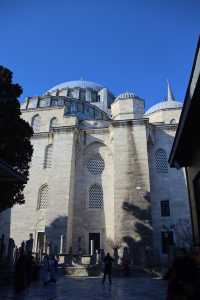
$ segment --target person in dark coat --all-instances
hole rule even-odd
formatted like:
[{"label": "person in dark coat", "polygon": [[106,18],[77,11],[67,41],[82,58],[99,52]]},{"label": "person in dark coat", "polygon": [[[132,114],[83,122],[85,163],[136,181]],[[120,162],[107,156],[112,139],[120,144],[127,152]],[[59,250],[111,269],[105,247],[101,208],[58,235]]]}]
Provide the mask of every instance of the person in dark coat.
[{"label": "person in dark coat", "polygon": [[25,269],[26,275],[25,273],[26,281],[26,285],[28,286],[30,285],[33,278],[33,272],[34,262],[34,258],[31,253],[32,252],[28,252],[25,257]]},{"label": "person in dark coat", "polygon": [[169,281],[168,283],[167,300],[196,300],[199,298],[197,297],[198,291],[198,265],[196,261],[196,254],[192,251],[193,252],[189,255],[184,253],[185,252],[179,253],[179,254],[175,259],[171,269],[169,272],[168,277]]},{"label": "person in dark coat", "polygon": [[108,276],[109,282],[111,285],[112,283],[112,264],[114,260],[110,255],[108,252],[104,259],[104,274],[102,282],[104,284],[105,281],[107,276]]},{"label": "person in dark coat", "polygon": [[16,293],[19,293],[23,291],[26,287],[26,259],[24,254],[23,251],[21,251],[18,258],[17,259],[15,266],[15,271],[14,275],[15,283],[15,289]]}]

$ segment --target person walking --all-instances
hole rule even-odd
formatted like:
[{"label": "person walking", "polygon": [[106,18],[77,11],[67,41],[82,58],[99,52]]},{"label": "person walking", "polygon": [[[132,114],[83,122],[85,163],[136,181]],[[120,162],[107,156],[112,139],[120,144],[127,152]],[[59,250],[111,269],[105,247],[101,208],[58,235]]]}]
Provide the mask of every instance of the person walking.
[{"label": "person walking", "polygon": [[104,285],[107,275],[108,277],[109,283],[111,286],[112,282],[112,264],[114,260],[110,255],[110,253],[107,253],[107,254],[104,259],[104,273],[102,282]]},{"label": "person walking", "polygon": [[42,280],[44,285],[47,285],[49,283],[50,275],[49,257],[46,253],[46,255],[44,257],[42,262],[41,273]]},{"label": "person walking", "polygon": [[51,282],[56,283],[56,279],[58,264],[58,262],[54,255],[52,255],[51,257],[50,255],[49,262],[49,267],[50,277],[49,282]]}]

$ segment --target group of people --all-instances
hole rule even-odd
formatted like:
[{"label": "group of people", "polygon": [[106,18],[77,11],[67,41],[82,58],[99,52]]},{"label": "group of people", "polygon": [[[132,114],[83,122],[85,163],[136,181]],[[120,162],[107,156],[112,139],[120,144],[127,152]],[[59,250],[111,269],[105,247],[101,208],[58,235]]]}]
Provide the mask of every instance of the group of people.
[{"label": "group of people", "polygon": [[14,264],[14,279],[15,289],[17,293],[22,291],[31,284],[31,282],[39,280],[40,279],[46,286],[50,282],[56,283],[56,277],[58,265],[58,262],[54,255],[47,255],[46,253],[41,262],[37,255],[36,257],[32,255],[32,241],[30,238],[26,243],[22,241],[21,247],[19,247]]},{"label": "group of people", "polygon": [[39,277],[39,265],[34,257],[31,252],[27,252],[20,248],[18,257],[16,259],[14,267],[15,267],[14,277],[15,287],[16,292],[20,292],[30,285],[32,281],[37,281]]},{"label": "group of people", "polygon": [[167,300],[196,300],[200,299],[200,248],[193,248],[191,252],[187,254],[187,251],[183,249],[179,249],[172,265],[165,277],[168,281]]}]

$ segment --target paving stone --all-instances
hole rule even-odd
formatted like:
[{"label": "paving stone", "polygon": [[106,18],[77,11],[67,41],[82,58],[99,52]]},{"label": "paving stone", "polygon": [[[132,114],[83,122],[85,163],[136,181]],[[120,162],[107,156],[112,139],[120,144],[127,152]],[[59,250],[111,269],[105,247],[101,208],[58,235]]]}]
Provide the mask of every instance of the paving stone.
[{"label": "paving stone", "polygon": [[148,278],[127,278],[129,279],[121,278],[114,278],[112,286],[107,283],[103,286],[100,278],[71,278],[61,277],[57,282],[57,284],[50,284],[44,287],[42,284],[35,284],[26,290],[23,295],[15,296],[12,289],[8,289],[4,288],[0,290],[0,299],[5,300],[77,300],[139,300],[164,300],[166,296],[166,283],[160,279]]}]

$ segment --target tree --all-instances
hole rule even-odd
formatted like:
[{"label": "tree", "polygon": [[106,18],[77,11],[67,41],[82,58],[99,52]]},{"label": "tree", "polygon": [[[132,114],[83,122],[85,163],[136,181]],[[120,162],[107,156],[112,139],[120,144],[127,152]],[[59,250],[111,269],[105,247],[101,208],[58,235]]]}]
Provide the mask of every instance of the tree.
[{"label": "tree", "polygon": [[26,183],[28,179],[29,171],[29,164],[31,160],[33,149],[30,141],[33,131],[29,124],[21,118],[20,104],[17,98],[22,94],[22,88],[17,84],[13,84],[12,79],[12,72],[8,69],[0,65],[0,158],[6,162],[25,179],[25,183],[17,182],[0,182],[0,189],[1,194],[0,205],[0,212],[11,207],[16,203],[21,204],[25,203],[23,192]]}]

